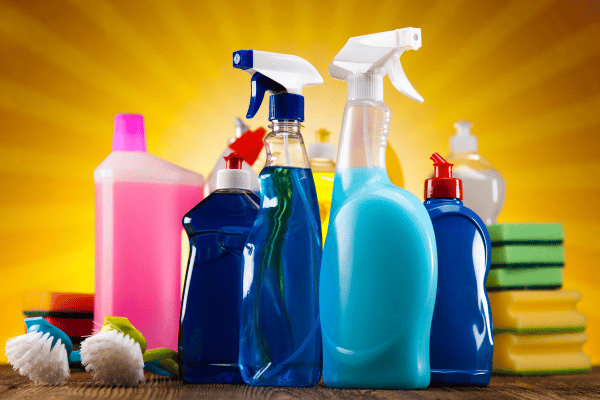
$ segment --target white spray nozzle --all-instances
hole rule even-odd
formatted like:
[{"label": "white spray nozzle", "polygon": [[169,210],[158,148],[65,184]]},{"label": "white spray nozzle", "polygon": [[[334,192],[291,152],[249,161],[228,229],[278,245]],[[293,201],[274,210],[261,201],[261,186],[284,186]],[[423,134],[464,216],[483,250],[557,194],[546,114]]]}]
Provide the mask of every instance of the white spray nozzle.
[{"label": "white spray nozzle", "polygon": [[450,149],[452,153],[461,152],[476,152],[478,147],[477,138],[469,132],[473,125],[471,122],[462,120],[453,124],[456,130],[456,134],[450,138]]},{"label": "white spray nozzle", "polygon": [[[307,61],[297,56],[252,50],[240,50],[233,53],[233,67],[245,70],[252,76],[251,85],[251,102],[246,118],[252,118],[259,109],[266,91],[272,94],[286,93],[298,96],[302,96],[302,90],[305,86],[316,85],[323,83],[323,79],[315,68]],[[280,104],[283,110],[276,111],[273,120],[281,117],[285,119],[303,119],[303,101],[301,107],[297,99],[290,106],[294,110],[288,110],[286,105]],[[301,115],[302,118],[294,118]],[[300,106],[302,109],[297,111]]]},{"label": "white spray nozzle", "polygon": [[[405,50],[418,50],[421,46],[421,28],[409,28],[395,30],[350,38],[346,44],[336,56],[329,67],[329,73],[333,78],[348,81],[349,85],[348,92],[348,98],[375,98],[380,101],[383,96],[382,80],[385,75],[389,76],[395,88],[403,94],[416,101],[423,102],[423,98],[413,87],[406,77],[400,62],[400,57]],[[372,75],[374,78],[365,78],[360,75]]]}]

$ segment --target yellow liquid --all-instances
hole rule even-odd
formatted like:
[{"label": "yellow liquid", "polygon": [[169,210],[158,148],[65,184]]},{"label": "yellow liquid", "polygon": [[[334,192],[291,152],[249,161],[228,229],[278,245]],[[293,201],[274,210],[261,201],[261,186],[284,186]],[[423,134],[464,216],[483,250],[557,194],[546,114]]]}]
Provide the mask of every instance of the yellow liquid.
[{"label": "yellow liquid", "polygon": [[322,244],[324,245],[328,227],[330,210],[333,191],[333,187],[335,168],[334,161],[326,159],[315,158],[310,160],[310,163],[318,199],[322,233]]}]

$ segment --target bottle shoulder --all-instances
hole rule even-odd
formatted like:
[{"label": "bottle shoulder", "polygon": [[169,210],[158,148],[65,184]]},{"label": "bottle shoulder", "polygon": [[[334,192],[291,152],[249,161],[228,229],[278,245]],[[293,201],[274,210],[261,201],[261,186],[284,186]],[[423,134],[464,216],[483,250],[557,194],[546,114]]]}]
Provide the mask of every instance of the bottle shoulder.
[{"label": "bottle shoulder", "polygon": [[114,151],[94,170],[93,176],[96,183],[117,181],[124,182],[155,183],[185,185],[200,187],[204,184],[204,179],[202,175],[195,172],[171,163],[146,152],[138,151]]},{"label": "bottle shoulder", "polygon": [[407,217],[412,220],[424,218],[428,220],[427,210],[418,198],[408,191],[391,184],[372,184],[353,192],[343,200],[337,210],[339,211],[344,210],[369,216],[370,219],[376,219],[380,217],[404,219]]},{"label": "bottle shoulder", "polygon": [[429,199],[424,202],[425,207],[435,227],[436,223],[452,224],[455,221],[460,221],[461,225],[466,221],[475,227],[479,231],[482,236],[489,237],[486,226],[481,218],[473,211],[464,205],[463,202],[457,199]]},{"label": "bottle shoulder", "polygon": [[194,220],[204,219],[209,220],[217,220],[226,216],[238,217],[242,214],[256,214],[260,206],[260,200],[254,192],[246,190],[236,189],[222,189],[213,192],[199,203],[186,214],[183,219],[183,224],[190,223]]},{"label": "bottle shoulder", "polygon": [[484,156],[477,152],[459,152],[453,153],[451,152],[446,158],[447,162],[454,164],[454,172],[458,167],[462,166],[470,168],[479,171],[491,170],[496,171],[492,163],[487,160]]}]

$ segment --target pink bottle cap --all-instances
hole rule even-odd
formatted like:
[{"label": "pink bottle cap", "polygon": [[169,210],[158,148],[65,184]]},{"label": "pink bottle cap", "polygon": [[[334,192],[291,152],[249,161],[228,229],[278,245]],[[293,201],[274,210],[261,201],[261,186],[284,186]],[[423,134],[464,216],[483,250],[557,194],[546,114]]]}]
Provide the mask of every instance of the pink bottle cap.
[{"label": "pink bottle cap", "polygon": [[144,126],[143,115],[139,114],[116,114],[114,119],[113,138],[113,142],[112,151],[146,151],[145,135]]}]

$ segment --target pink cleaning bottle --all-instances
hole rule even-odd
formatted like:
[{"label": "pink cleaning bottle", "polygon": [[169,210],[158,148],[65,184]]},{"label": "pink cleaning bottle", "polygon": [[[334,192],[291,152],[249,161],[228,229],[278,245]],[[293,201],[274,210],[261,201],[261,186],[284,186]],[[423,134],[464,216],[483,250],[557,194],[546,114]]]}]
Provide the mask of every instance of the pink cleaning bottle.
[{"label": "pink cleaning bottle", "polygon": [[182,216],[201,200],[201,191],[204,181],[202,175],[174,165],[146,152],[143,116],[138,114],[115,114],[112,153],[94,170],[95,192],[95,227],[96,231],[95,264],[95,298],[94,321],[101,324],[105,316],[117,316],[126,317],[146,337],[148,348],[165,347],[177,350],[178,322],[180,306]]}]

